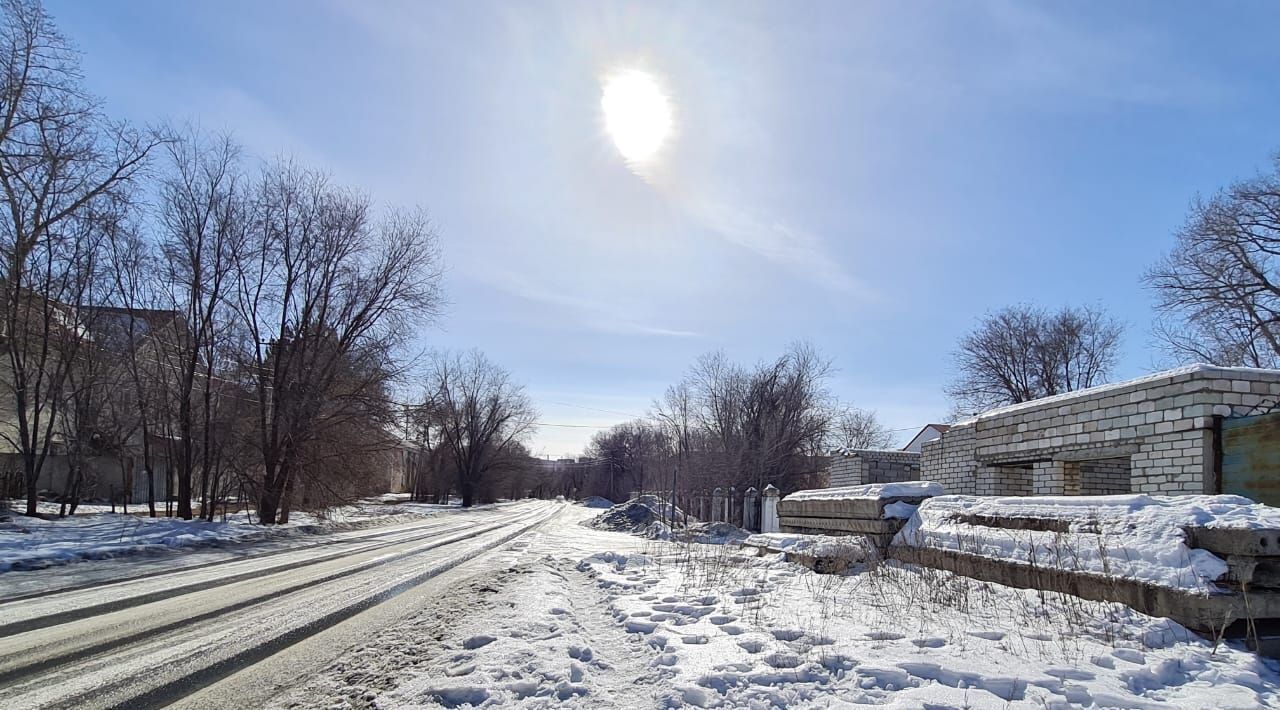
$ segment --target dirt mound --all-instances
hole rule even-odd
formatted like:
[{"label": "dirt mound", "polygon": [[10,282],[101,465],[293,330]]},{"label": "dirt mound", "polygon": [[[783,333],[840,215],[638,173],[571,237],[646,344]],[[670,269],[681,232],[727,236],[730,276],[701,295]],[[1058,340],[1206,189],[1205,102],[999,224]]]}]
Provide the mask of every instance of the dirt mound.
[{"label": "dirt mound", "polygon": [[609,499],[598,496],[590,496],[579,501],[579,503],[588,508],[605,509],[612,508],[615,504]]}]

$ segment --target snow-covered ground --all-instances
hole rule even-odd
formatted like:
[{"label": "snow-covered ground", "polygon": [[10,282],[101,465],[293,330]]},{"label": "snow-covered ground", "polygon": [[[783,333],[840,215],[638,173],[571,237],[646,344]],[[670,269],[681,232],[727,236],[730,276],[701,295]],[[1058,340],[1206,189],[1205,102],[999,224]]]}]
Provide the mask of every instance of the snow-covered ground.
[{"label": "snow-covered ground", "polygon": [[[128,515],[111,512],[108,506],[81,505],[73,517],[44,519],[15,515],[8,523],[0,523],[0,572],[39,569],[78,561],[111,559],[125,556],[163,552],[179,548],[223,546],[303,538],[308,535],[387,524],[438,514],[451,506],[407,502],[407,496],[388,495],[333,509],[321,517],[308,513],[293,513],[287,525],[261,526],[248,511],[238,511],[212,522],[161,517],[146,518],[145,508],[136,508]],[[39,513],[57,516],[59,504],[39,503]]]},{"label": "snow-covered ground", "polygon": [[599,512],[576,506],[553,522],[517,539],[501,552],[493,572],[437,600],[415,618],[380,633],[275,701],[276,707],[620,707],[848,707],[875,705],[897,708],[1254,708],[1280,705],[1280,673],[1275,665],[1235,646],[1207,642],[1170,621],[1144,616],[1124,607],[974,581],[939,571],[885,562],[846,576],[816,574],[773,555],[758,558],[735,546],[675,543],[586,528],[577,523]]},{"label": "snow-covered ground", "polygon": [[[1280,510],[1239,496],[1156,496],[1131,494],[1106,496],[1008,497],[942,496],[925,501],[894,541],[905,546],[937,548],[1051,568],[1131,579],[1156,585],[1205,593],[1218,591],[1214,582],[1228,572],[1227,562],[1209,551],[1188,547],[1184,529],[1195,527],[1251,529],[1280,529]],[[1057,529],[1038,530],[995,527],[978,522],[994,518],[1028,520],[1054,525]]]}]

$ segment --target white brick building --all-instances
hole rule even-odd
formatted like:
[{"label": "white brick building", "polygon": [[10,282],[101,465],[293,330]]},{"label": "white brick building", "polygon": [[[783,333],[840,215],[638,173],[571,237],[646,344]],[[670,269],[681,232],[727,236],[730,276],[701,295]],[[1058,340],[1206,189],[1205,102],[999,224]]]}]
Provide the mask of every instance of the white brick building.
[{"label": "white brick building", "polygon": [[1271,412],[1280,402],[1280,371],[1195,365],[1140,378],[992,410],[952,426],[946,433],[922,446],[920,478],[942,483],[949,493],[987,495],[1086,495],[1129,492],[1192,494],[1221,492],[1219,419]]}]

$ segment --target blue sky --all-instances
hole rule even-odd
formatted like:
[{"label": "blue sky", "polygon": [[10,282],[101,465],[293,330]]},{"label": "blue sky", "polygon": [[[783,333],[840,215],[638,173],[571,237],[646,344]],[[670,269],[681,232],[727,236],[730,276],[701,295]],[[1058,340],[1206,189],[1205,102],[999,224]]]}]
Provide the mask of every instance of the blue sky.
[{"label": "blue sky", "polygon": [[[1109,2],[660,3],[444,2],[96,2],[51,0],[47,8],[84,53],[85,78],[113,115],[143,123],[186,121],[230,132],[258,155],[292,154],[387,204],[424,205],[437,221],[448,269],[448,314],[421,338],[422,348],[479,347],[526,382],[546,422],[578,427],[542,427],[533,448],[550,456],[580,451],[595,427],[643,413],[699,354],[719,348],[746,363],[777,354],[792,340],[810,340],[836,362],[836,392],[896,428],[914,428],[944,415],[952,345],[982,313],[1012,303],[1105,305],[1128,326],[1118,378],[1141,375],[1161,363],[1150,347],[1151,302],[1139,275],[1170,243],[1192,197],[1262,168],[1280,145],[1280,6],[1273,3]],[[675,132],[643,177],[629,168],[605,133],[600,108],[601,78],[631,67],[656,76],[674,104]]]}]

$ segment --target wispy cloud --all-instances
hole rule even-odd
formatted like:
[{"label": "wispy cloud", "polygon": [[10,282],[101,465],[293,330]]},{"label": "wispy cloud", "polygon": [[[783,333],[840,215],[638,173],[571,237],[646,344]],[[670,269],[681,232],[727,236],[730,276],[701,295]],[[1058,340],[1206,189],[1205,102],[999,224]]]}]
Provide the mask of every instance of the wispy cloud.
[{"label": "wispy cloud", "polygon": [[[509,271],[497,271],[491,269],[473,275],[500,291],[527,301],[553,306],[569,312],[571,318],[579,327],[596,332],[619,335],[688,338],[700,337],[699,333],[650,323],[631,315],[632,309],[596,294],[577,293],[570,291],[556,291],[524,275]],[[563,286],[563,282],[558,281],[556,285]]]},{"label": "wispy cloud", "polygon": [[808,278],[828,289],[868,299],[874,298],[875,294],[866,285],[855,279],[835,257],[829,253],[823,241],[815,235],[795,228],[781,221],[764,218],[747,209],[720,202],[704,201],[689,204],[689,208],[695,218],[707,228],[731,243],[755,253],[800,276]]}]

